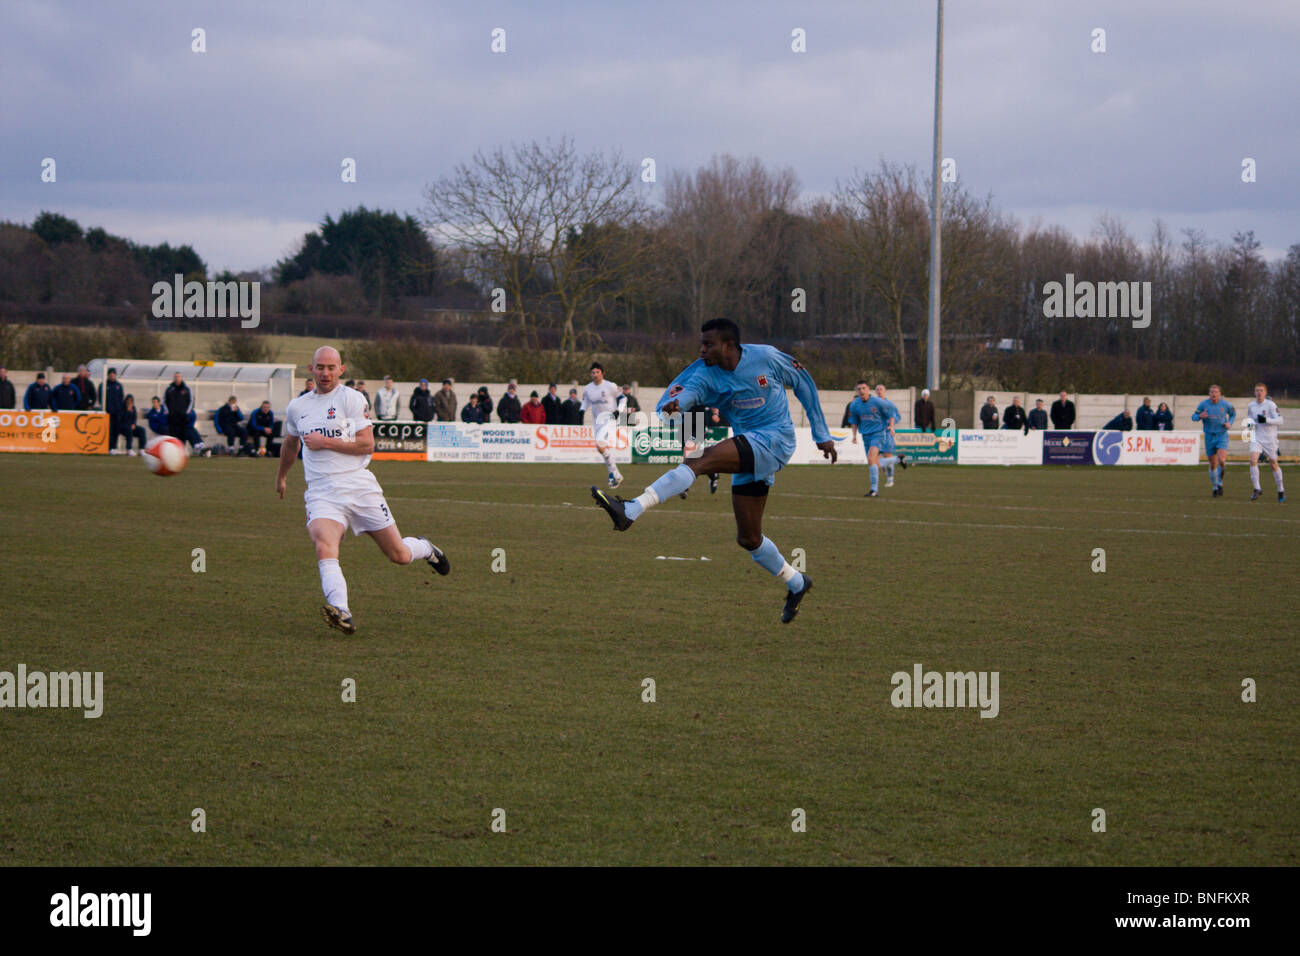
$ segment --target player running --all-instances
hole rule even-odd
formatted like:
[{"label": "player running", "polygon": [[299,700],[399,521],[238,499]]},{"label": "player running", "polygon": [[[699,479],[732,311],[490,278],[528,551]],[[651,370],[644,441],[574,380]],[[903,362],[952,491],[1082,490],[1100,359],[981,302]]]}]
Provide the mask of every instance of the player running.
[{"label": "player running", "polygon": [[1280,411],[1274,401],[1267,397],[1267,386],[1261,382],[1254,385],[1255,400],[1248,405],[1247,420],[1251,426],[1250,455],[1250,473],[1253,489],[1251,500],[1257,500],[1262,495],[1258,464],[1261,457],[1270,463],[1277,490],[1279,503],[1285,502],[1285,496],[1282,471],[1278,459],[1278,426],[1284,423]]},{"label": "player running", "polygon": [[661,418],[679,414],[682,409],[708,404],[723,409],[733,428],[733,437],[708,448],[662,476],[631,501],[609,496],[593,485],[591,495],[612,518],[615,530],[624,531],[650,508],[689,488],[699,474],[730,473],[738,545],[748,551],[755,562],[785,583],[787,595],[781,617],[783,624],[793,620],[803,599],[813,585],[810,577],[795,570],[762,531],[762,517],[774,474],[788,462],[797,445],[785,389],[791,387],[808,415],[816,445],[833,464],[838,458],[819,403],[816,385],[807,371],[791,357],[770,346],[755,344],[741,346],[739,327],[729,319],[716,318],[703,324],[699,359],[686,368],[667,389],[656,406]]},{"label": "player running", "polygon": [[[887,404],[892,413],[892,417],[882,438],[884,442],[880,450],[885,457],[897,457],[897,463],[906,469],[905,456],[896,452],[896,441],[895,426],[901,423],[901,416],[896,405],[886,398],[886,387],[882,384],[877,384],[874,390],[877,397]],[[894,462],[889,462],[885,465],[886,473],[885,488],[894,487]]]},{"label": "player running", "polygon": [[1223,397],[1219,385],[1210,385],[1209,398],[1201,401],[1192,415],[1193,420],[1202,422],[1206,452],[1209,463],[1209,471],[1213,486],[1212,497],[1223,496],[1222,486],[1229,439],[1229,429],[1235,418],[1235,410]]},{"label": "player running", "polygon": [[308,533],[315,546],[322,587],[327,602],[321,611],[328,625],[350,635],[356,630],[348,605],[347,586],[338,562],[339,546],[349,525],[354,535],[369,534],[389,560],[403,566],[424,558],[440,575],[447,575],[451,567],[445,554],[423,537],[401,537],[376,479],[367,467],[374,447],[373,423],[365,417],[367,401],[358,391],[339,384],[345,367],[337,350],[324,346],[314,353],[312,368],[316,389],[303,393],[289,403],[284,422],[284,438],[276,480],[276,491],[283,500],[288,476],[301,448],[306,484],[305,499]]},{"label": "player running", "polygon": [[596,361],[590,366],[591,382],[584,389],[581,405],[581,412],[592,409],[596,448],[607,466],[609,487],[614,490],[622,483],[623,477],[613,459],[613,452],[617,439],[617,423],[625,415],[627,403],[618,386],[614,383],[605,379],[602,365]]},{"label": "player running", "polygon": [[857,395],[849,405],[849,421],[854,433],[854,444],[860,434],[867,451],[870,487],[865,497],[879,497],[879,480],[880,466],[900,463],[907,467],[901,456],[881,455],[882,447],[887,447],[886,440],[897,410],[893,405],[872,392],[868,383],[864,380],[856,384]]}]

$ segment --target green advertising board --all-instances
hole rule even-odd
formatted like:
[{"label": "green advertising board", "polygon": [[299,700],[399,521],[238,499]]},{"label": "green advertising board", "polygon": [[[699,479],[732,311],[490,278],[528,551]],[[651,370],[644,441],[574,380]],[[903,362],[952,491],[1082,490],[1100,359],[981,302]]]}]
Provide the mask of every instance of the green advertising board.
[{"label": "green advertising board", "polygon": [[[632,463],[637,464],[680,464],[683,460],[681,429],[667,426],[653,426],[649,428],[635,430],[632,435]],[[706,430],[705,449],[727,439],[730,431],[727,427],[711,427]]]},{"label": "green advertising board", "polygon": [[917,429],[901,429],[895,428],[895,444],[898,451],[906,455],[909,462],[957,464],[957,437],[955,431],[928,432]]}]

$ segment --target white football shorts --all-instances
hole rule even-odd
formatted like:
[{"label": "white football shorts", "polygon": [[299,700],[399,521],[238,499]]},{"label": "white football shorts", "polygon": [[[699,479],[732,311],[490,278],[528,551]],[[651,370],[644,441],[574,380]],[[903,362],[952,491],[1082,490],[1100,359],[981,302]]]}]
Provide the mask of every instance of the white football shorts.
[{"label": "white football shorts", "polygon": [[1250,451],[1252,454],[1261,453],[1267,456],[1269,460],[1276,460],[1278,456],[1278,444],[1275,438],[1272,442],[1266,441],[1260,441],[1258,436],[1250,443]]},{"label": "white football shorts", "polygon": [[364,469],[344,476],[338,476],[327,482],[318,481],[309,486],[304,496],[308,524],[319,518],[330,519],[350,528],[355,536],[371,531],[377,531],[395,523],[377,480],[369,470]]},{"label": "white football shorts", "polygon": [[612,416],[602,424],[595,425],[595,440],[597,444],[602,444],[612,446],[616,445],[617,441],[617,419]]}]

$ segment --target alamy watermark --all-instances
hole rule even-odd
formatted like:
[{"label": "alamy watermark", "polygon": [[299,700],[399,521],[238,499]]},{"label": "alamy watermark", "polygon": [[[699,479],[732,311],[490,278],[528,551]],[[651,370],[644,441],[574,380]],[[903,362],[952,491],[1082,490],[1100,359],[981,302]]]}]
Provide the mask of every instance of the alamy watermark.
[{"label": "alamy watermark", "polygon": [[256,328],[260,323],[260,281],[195,282],[185,282],[183,274],[176,274],[172,283],[162,280],[154,284],[150,292],[156,297],[151,305],[154,318],[215,318],[240,317],[242,328]]},{"label": "alamy watermark", "polygon": [[1064,284],[1055,281],[1047,282],[1042,289],[1044,294],[1043,315],[1047,318],[1132,318],[1132,328],[1146,329],[1151,323],[1151,282],[1107,282],[1075,281],[1073,273],[1067,273]]},{"label": "alamy watermark", "polygon": [[0,708],[82,708],[84,718],[95,719],[103,714],[103,672],[50,672],[34,671],[29,673],[25,664],[19,664],[16,672],[0,671]]},{"label": "alamy watermark", "polygon": [[1000,672],[975,671],[942,673],[935,671],[924,672],[921,663],[915,663],[911,674],[899,671],[890,676],[894,687],[889,700],[894,708],[980,707],[980,718],[996,718],[1000,712],[999,693]]}]

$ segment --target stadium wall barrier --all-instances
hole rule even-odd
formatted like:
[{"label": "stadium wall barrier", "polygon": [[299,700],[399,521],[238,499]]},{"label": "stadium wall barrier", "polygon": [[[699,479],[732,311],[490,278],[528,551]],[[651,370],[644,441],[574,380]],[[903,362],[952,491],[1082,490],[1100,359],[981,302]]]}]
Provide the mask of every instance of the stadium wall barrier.
[{"label": "stadium wall barrier", "polygon": [[[595,444],[595,431],[592,426],[450,423],[429,422],[425,426],[426,461],[505,461],[555,463],[564,462],[604,464]],[[614,444],[614,460],[620,464],[630,464],[632,460],[630,429],[618,427]]]},{"label": "stadium wall barrier", "polygon": [[35,410],[30,412],[11,410],[0,411],[0,452],[16,452],[70,454],[108,454],[109,416],[101,412],[87,412]]}]

